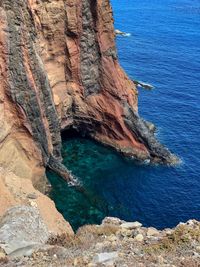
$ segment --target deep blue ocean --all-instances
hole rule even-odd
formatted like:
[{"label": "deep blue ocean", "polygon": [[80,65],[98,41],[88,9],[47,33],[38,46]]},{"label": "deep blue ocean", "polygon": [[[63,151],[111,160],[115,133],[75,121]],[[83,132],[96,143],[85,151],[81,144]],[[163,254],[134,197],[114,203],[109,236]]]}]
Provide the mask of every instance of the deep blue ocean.
[{"label": "deep blue ocean", "polygon": [[112,0],[115,20],[115,28],[131,34],[129,37],[117,37],[117,45],[120,62],[130,77],[154,85],[156,89],[152,91],[139,90],[139,111],[141,116],[155,124],[158,130],[157,135],[160,141],[181,158],[182,162],[179,166],[174,167],[138,165],[121,157],[113,151],[91,141],[80,138],[63,139],[63,149],[64,163],[80,180],[84,187],[84,192],[78,192],[73,188],[68,187],[56,174],[48,173],[49,178],[53,186],[51,196],[54,200],[58,209],[75,229],[81,225],[91,223],[100,223],[105,216],[116,216],[129,221],[138,220],[146,226],[154,226],[160,229],[174,226],[180,222],[193,218],[200,220],[200,1],[190,0],[153,0],[149,1],[129,0]]}]

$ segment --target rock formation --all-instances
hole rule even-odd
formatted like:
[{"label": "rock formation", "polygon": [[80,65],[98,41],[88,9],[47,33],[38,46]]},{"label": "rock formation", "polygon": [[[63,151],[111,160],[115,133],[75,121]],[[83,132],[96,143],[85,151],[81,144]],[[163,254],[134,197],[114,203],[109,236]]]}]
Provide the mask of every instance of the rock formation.
[{"label": "rock formation", "polygon": [[[73,230],[69,224],[57,210],[54,203],[51,199],[40,192],[33,187],[31,180],[26,178],[22,178],[7,170],[0,168],[0,218],[5,215],[8,209],[12,207],[16,207],[27,206],[29,210],[32,207],[38,210],[41,218],[44,222],[49,232],[56,234],[60,234],[64,233],[73,234]],[[21,218],[23,213],[18,213]],[[25,229],[22,225],[22,230]],[[0,243],[2,241],[0,236]],[[23,225],[23,220],[21,224]]]},{"label": "rock formation", "polygon": [[0,165],[7,167],[17,175],[35,180],[43,176],[45,167],[48,166],[69,180],[66,168],[61,163],[61,139],[60,132],[73,128],[82,134],[93,138],[104,144],[108,145],[127,155],[143,160],[148,159],[155,162],[174,163],[177,159],[156,140],[147,123],[139,117],[137,107],[137,91],[135,85],[126,75],[118,63],[115,43],[112,11],[109,0],[65,0],[50,0],[46,1],[38,0],[0,0],[0,7],[0,147]]},{"label": "rock formation", "polygon": [[[75,237],[70,226],[58,212],[52,200],[35,189],[45,184],[45,170],[48,166],[68,181],[73,178],[62,164],[61,147],[61,132],[73,129],[83,135],[88,136],[125,154],[140,160],[171,164],[177,162],[177,158],[154,138],[154,126],[140,118],[138,111],[136,86],[127,76],[118,63],[112,12],[109,0],[0,0],[0,218],[0,265],[13,266],[38,266],[99,266],[107,262],[122,266],[132,266],[133,261],[139,267],[142,261],[153,266],[162,266],[159,264],[178,264],[181,256],[186,255],[186,264],[192,259],[194,265],[199,254],[199,222],[193,221],[170,232],[166,230],[160,232],[155,229],[145,229],[137,222],[129,223],[123,222],[118,219],[108,218],[99,226],[84,226]],[[161,259],[157,257],[157,253],[162,253]],[[173,242],[178,249],[174,252]],[[49,235],[51,239],[45,244]],[[87,252],[87,258],[82,256]],[[184,246],[187,242],[186,250]]]}]

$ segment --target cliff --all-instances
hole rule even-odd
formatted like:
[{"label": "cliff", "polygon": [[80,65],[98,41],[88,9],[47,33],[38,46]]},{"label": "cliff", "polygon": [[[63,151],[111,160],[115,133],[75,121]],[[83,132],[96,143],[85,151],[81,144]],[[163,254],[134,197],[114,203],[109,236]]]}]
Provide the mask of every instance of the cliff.
[{"label": "cliff", "polygon": [[[127,76],[119,65],[115,43],[112,9],[109,0],[0,0],[0,205],[0,264],[7,266],[68,266],[104,266],[108,264],[112,266],[146,266],[186,266],[198,264],[199,255],[199,222],[191,221],[172,230],[160,230],[143,228],[139,223],[128,223],[112,218],[105,219],[101,226],[84,226],[75,236],[70,226],[58,212],[50,199],[35,188],[45,192],[45,170],[48,166],[68,181],[74,179],[62,164],[61,145],[61,133],[73,129],[83,136],[87,136],[113,148],[127,156],[155,163],[175,164],[178,159],[156,140],[152,124],[143,120],[139,115],[137,102],[138,94],[136,86]],[[84,258],[83,253],[88,254]]]},{"label": "cliff", "polygon": [[0,0],[0,123],[1,127],[0,136],[0,165],[11,170],[18,176],[33,179],[35,183],[44,175],[44,170],[48,166],[68,180],[70,179],[66,169],[61,163],[61,132],[73,128],[81,134],[91,137],[102,143],[110,146],[127,155],[142,160],[148,159],[154,162],[174,163],[176,159],[171,153],[156,140],[149,124],[139,117],[137,107],[137,90],[134,84],[126,75],[118,63],[113,22],[112,10],[108,0],[97,0],[93,1],[87,0],[51,0],[47,1],[37,0]]}]

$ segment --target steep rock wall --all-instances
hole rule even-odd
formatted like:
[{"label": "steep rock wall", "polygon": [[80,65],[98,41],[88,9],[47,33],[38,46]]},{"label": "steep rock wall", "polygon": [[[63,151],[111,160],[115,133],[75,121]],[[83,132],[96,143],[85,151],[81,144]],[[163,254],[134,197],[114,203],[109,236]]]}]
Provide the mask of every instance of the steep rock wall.
[{"label": "steep rock wall", "polygon": [[114,32],[112,11],[109,0],[0,0],[0,7],[0,122],[1,126],[0,139],[0,164],[8,167],[19,176],[32,178],[43,174],[47,165],[68,179],[67,171],[61,163],[61,141],[60,132],[72,127],[82,134],[87,135],[128,155],[142,160],[147,159],[156,162],[173,163],[177,160],[171,153],[156,140],[153,133],[150,129],[149,124],[139,117],[137,107],[137,90],[134,84],[126,75],[118,63]]}]

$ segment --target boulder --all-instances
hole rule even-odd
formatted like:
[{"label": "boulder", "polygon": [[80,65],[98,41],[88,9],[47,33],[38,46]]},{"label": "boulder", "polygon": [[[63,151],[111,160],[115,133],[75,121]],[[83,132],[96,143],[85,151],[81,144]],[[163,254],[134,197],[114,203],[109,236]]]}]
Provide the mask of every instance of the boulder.
[{"label": "boulder", "polygon": [[38,244],[45,244],[51,234],[48,231],[46,226],[42,220],[38,210],[36,208],[29,206],[15,206],[7,211],[5,215],[1,218],[0,225],[0,245],[5,251],[8,254],[20,249]]},{"label": "boulder", "polygon": [[100,253],[96,255],[95,256],[93,260],[94,263],[114,263],[114,262],[118,257],[118,253],[116,252],[103,252],[105,253]]},{"label": "boulder", "polygon": [[136,221],[137,222],[126,222],[121,224],[121,227],[128,230],[135,229],[140,227],[143,225],[141,223]]},{"label": "boulder", "polygon": [[156,229],[151,227],[149,228],[148,228],[147,232],[147,236],[158,236],[159,235],[159,231]]},{"label": "boulder", "polygon": [[133,239],[136,241],[141,242],[144,240],[144,236],[141,234],[140,234],[136,235],[137,236]]},{"label": "boulder", "polygon": [[105,217],[102,222],[102,224],[111,224],[116,225],[120,225],[125,221],[120,220],[119,218],[113,217]]}]

